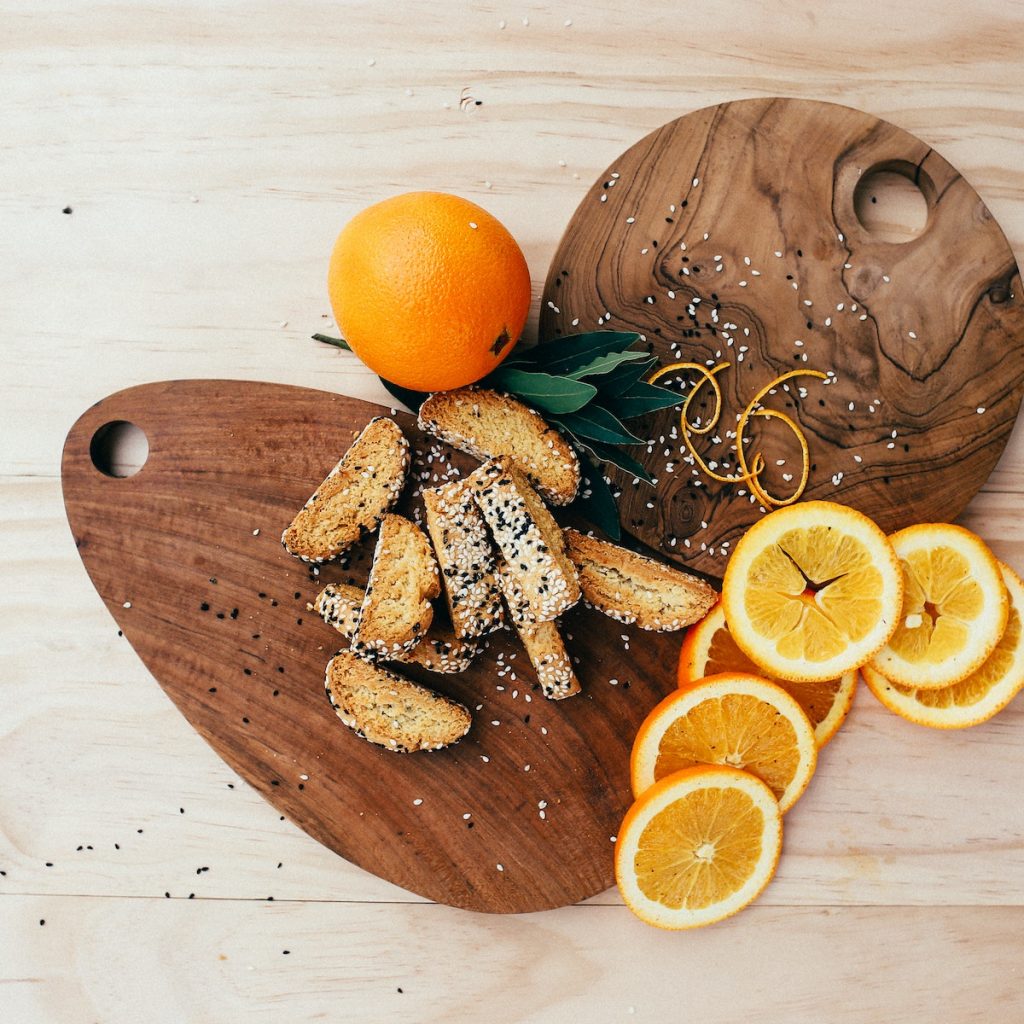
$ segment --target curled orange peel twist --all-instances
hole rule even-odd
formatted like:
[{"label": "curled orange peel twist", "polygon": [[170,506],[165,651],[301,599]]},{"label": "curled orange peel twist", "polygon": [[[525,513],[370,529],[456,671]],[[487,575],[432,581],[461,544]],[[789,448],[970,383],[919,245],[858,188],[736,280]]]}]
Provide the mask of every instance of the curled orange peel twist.
[{"label": "curled orange peel twist", "polygon": [[[768,393],[787,381],[800,376],[810,376],[825,380],[826,373],[811,369],[789,371],[763,387],[747,405],[739,419],[736,434],[736,449],[741,472],[733,476],[724,476],[713,471],[695,449],[690,435],[705,435],[711,432],[719,421],[722,407],[722,393],[716,375],[732,364],[721,363],[711,368],[696,362],[676,362],[660,368],[648,377],[648,383],[653,383],[669,375],[687,371],[695,371],[702,375],[684,401],[680,416],[680,424],[686,448],[700,469],[713,480],[724,483],[748,483],[754,497],[766,508],[781,507],[795,503],[802,496],[809,478],[809,450],[806,438],[800,426],[788,415],[780,411],[758,407]],[[771,494],[761,483],[760,478],[767,464],[761,451],[756,452],[749,467],[744,450],[744,433],[751,416],[778,420],[786,425],[797,439],[801,449],[801,470],[799,483],[791,495],[783,499]],[[706,383],[710,384],[715,398],[714,413],[703,426],[696,426],[688,417],[689,404]]]},{"label": "curled orange peel twist", "polygon": [[[691,434],[703,435],[711,432],[719,421],[722,407],[722,394],[716,375],[732,364],[722,363],[710,369],[703,364],[692,362],[676,362],[660,368],[648,377],[648,383],[652,383],[670,374],[677,374],[684,371],[696,371],[702,375],[684,401],[680,415],[680,426],[686,448],[702,472],[714,480],[724,483],[738,483],[753,480],[753,472],[760,472],[763,467],[763,458],[758,470],[758,456],[754,459],[755,471],[749,471],[744,467],[743,475],[725,476],[717,473],[705,462],[695,448],[691,439]],[[714,412],[705,425],[699,427],[692,423],[688,416],[689,405],[705,383],[709,383],[713,391],[715,402]]]}]

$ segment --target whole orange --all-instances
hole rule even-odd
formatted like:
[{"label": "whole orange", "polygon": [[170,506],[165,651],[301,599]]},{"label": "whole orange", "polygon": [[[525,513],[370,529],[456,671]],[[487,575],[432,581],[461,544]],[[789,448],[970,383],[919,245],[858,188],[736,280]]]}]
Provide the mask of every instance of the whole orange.
[{"label": "whole orange", "polygon": [[400,386],[423,392],[455,389],[479,380],[499,365],[519,340],[530,305],[530,275],[523,253],[509,231],[486,210],[456,195],[415,191],[388,199],[367,208],[348,221],[335,242],[328,273],[329,296],[338,328],[355,353],[372,371]]}]

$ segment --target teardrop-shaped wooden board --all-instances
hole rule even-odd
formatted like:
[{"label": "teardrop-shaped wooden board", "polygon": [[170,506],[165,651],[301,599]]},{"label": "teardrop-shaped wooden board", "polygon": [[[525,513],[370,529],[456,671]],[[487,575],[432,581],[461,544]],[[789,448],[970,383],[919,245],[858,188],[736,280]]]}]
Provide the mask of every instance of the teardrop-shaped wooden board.
[{"label": "teardrop-shaped wooden board", "polygon": [[[1024,389],[1024,299],[1013,253],[991,214],[965,179],[928,145],[893,125],[848,107],[802,100],[760,99],[721,104],[680,117],[642,139],[609,166],[579,205],[552,260],[541,305],[541,339],[595,329],[639,331],[661,360],[733,364],[720,374],[725,406],[715,436],[699,439],[698,451],[724,475],[734,474],[736,417],[761,388],[788,370],[812,368],[835,375],[827,386],[809,377],[794,382],[764,403],[795,418],[810,443],[808,498],[839,500],[863,510],[889,532],[915,522],[954,519],[986,480],[1011,433]],[[655,549],[711,574],[721,575],[729,552],[745,529],[763,514],[742,484],[717,483],[684,462],[677,411],[664,411],[629,424],[650,446],[631,449],[658,481],[654,489],[615,469],[623,527]],[[861,224],[855,209],[855,189],[875,171],[894,172],[917,184],[929,209],[923,230],[905,242],[887,241]],[[778,421],[758,419],[751,428],[749,454],[764,449],[768,491],[784,498],[797,486],[801,461],[796,436]],[[694,413],[712,414],[709,388]]]},{"label": "teardrop-shaped wooden board", "polygon": [[[174,381],[135,387],[108,397],[87,411],[67,435],[62,470],[67,517],[89,575],[126,637],[179,710],[230,766],[307,833],[356,865],[430,899],[464,908],[493,912],[526,912],[574,903],[613,885],[612,838],[630,801],[628,762],[632,738],[646,712],[673,687],[680,634],[648,634],[578,606],[561,620],[585,693],[558,703],[543,698],[525,654],[508,632],[495,633],[483,654],[461,675],[435,675],[405,667],[401,670],[473,709],[473,728],[459,744],[442,751],[401,755],[368,744],[340,723],[324,694],[324,666],[345,641],[306,607],[326,581],[366,581],[372,538],[355,550],[349,564],[324,565],[318,575],[281,548],[280,532],[367,422],[387,409],[337,395],[289,386],[231,381]],[[108,423],[134,423],[148,436],[149,457],[137,475],[121,479],[101,474],[89,455],[93,439]],[[421,507],[413,491],[476,463],[417,432],[413,416],[395,416],[416,450],[415,475],[399,508],[415,516]]]}]

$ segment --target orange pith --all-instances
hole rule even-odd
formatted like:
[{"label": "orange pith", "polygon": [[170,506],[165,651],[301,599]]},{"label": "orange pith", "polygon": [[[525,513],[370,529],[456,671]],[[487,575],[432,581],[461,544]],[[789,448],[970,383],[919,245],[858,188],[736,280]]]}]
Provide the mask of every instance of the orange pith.
[{"label": "orange pith", "polygon": [[749,878],[760,856],[762,823],[753,801],[745,793],[717,788],[694,791],[659,812],[644,829],[635,862],[640,887],[647,896],[673,908],[704,908],[715,902],[721,890],[736,891]]},{"label": "orange pith", "polygon": [[934,728],[953,729],[977,725],[988,720],[1005,707],[1024,687],[1024,633],[1020,611],[1024,603],[1024,582],[1005,564],[1000,563],[1000,570],[1008,591],[1010,604],[1006,628],[992,652],[980,667],[958,682],[939,688],[910,687],[891,681],[869,665],[863,667],[861,671],[870,689],[883,705],[912,722]]},{"label": "orange pith", "polygon": [[778,509],[751,527],[739,542],[726,568],[722,599],[729,630],[737,646],[755,663],[773,676],[789,680],[820,681],[841,676],[859,666],[885,644],[895,628],[903,590],[897,557],[886,537],[872,521],[853,509],[825,501],[811,501]]},{"label": "orange pith", "polygon": [[812,727],[795,700],[781,688],[757,676],[737,673],[725,673],[696,681],[659,703],[638,729],[631,757],[631,779],[635,796],[655,782],[675,772],[698,765],[719,765],[745,770],[767,784],[785,811],[799,798],[814,771],[817,747]]},{"label": "orange pith", "polygon": [[765,784],[746,772],[723,766],[699,766],[676,772],[648,788],[629,809],[619,830],[615,852],[615,877],[624,902],[642,920],[658,927],[676,930],[704,926],[731,916],[758,896],[774,875],[782,843],[782,819],[779,806]]},{"label": "orange pith", "polygon": [[935,689],[955,684],[980,667],[991,654],[1006,626],[1010,603],[997,560],[980,538],[959,526],[948,524],[919,524],[894,533],[891,540],[900,559],[904,580],[903,604],[897,627],[887,644],[872,660],[872,667],[887,678],[903,686],[918,689]]},{"label": "orange pith", "polygon": [[418,391],[448,390],[468,385],[488,374],[510,353],[521,334],[530,305],[530,275],[524,256],[514,239],[495,217],[470,201],[444,193],[416,192],[395,196],[361,211],[344,227],[335,244],[328,273],[328,293],[339,330],[361,360],[375,372],[393,383]]},{"label": "orange pith", "polygon": [[719,602],[703,619],[688,630],[680,654],[678,669],[678,684],[682,687],[700,678],[725,672],[735,672],[759,675],[778,685],[794,697],[811,722],[819,747],[830,741],[843,723],[852,703],[856,685],[856,672],[852,671],[841,676],[821,681],[788,681],[772,675],[754,663],[736,644],[725,621],[724,610]]},{"label": "orange pith", "polygon": [[[692,710],[685,720],[670,726],[664,737],[655,764],[655,776],[661,778],[675,771],[698,764],[724,764],[750,771],[767,783],[778,798],[797,769],[798,755],[794,731],[790,722],[763,706],[756,698],[746,695],[727,695],[704,702]],[[752,747],[747,744],[756,730],[758,743]]]}]

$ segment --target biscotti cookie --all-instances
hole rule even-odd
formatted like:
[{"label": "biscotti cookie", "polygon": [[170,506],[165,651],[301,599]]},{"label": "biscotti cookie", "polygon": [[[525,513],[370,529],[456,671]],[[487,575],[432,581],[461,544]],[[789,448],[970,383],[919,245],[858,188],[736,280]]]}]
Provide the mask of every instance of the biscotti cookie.
[{"label": "biscotti cookie", "polygon": [[476,499],[501,554],[522,589],[524,598],[534,621],[549,621],[574,605],[581,595],[575,567],[565,552],[565,542],[561,530],[542,501],[509,457],[489,461],[469,477]]},{"label": "biscotti cookie", "polygon": [[394,658],[398,653],[412,649],[424,636],[433,619],[431,600],[440,593],[437,564],[426,536],[414,523],[400,515],[389,513],[382,520],[369,578],[352,641],[352,650],[363,657]]},{"label": "biscotti cookie", "polygon": [[423,492],[426,525],[439,565],[442,582],[455,635],[466,640],[481,637],[502,626],[504,618],[500,590],[495,575],[495,555],[485,521],[475,501],[472,486],[466,481],[457,481]]},{"label": "biscotti cookie", "polygon": [[541,495],[551,504],[566,505],[576,497],[581,479],[580,465],[575,450],[561,434],[544,421],[540,414],[513,397],[489,389],[467,388],[430,395],[420,406],[418,421],[420,429],[482,460],[510,456]]},{"label": "biscotti cookie", "polygon": [[604,614],[626,623],[634,623],[644,630],[661,631],[680,630],[702,618],[719,597],[711,586],[698,578],[611,543],[587,536],[568,528],[565,532],[568,553],[577,568],[584,599]]},{"label": "biscotti cookie", "polygon": [[555,622],[530,623],[523,615],[529,610],[521,587],[502,559],[498,564],[497,573],[509,611],[509,617],[534,668],[544,696],[554,700],[562,699],[580,692],[581,687],[572,667],[572,662]]},{"label": "biscotti cookie", "polygon": [[[480,649],[475,642],[458,639],[453,632],[434,621],[421,642],[410,650],[397,652],[393,661],[419,665],[429,671],[444,674],[457,673],[466,670]],[[312,606],[325,622],[351,641],[358,625],[364,593],[360,587],[343,584],[329,584],[323,588]]]},{"label": "biscotti cookie", "polygon": [[369,741],[397,752],[440,749],[461,739],[471,727],[471,716],[466,707],[389,670],[365,661],[347,651],[338,653],[327,665],[325,685],[329,700],[344,724]]},{"label": "biscotti cookie", "polygon": [[385,417],[377,417],[370,422],[282,534],[282,543],[288,552],[307,562],[320,563],[336,558],[361,537],[377,528],[383,515],[394,505],[405,483],[410,463],[409,444],[397,423]]}]

